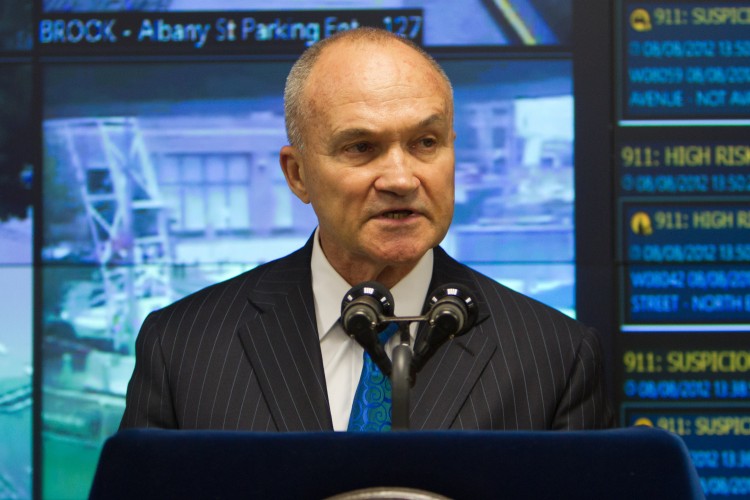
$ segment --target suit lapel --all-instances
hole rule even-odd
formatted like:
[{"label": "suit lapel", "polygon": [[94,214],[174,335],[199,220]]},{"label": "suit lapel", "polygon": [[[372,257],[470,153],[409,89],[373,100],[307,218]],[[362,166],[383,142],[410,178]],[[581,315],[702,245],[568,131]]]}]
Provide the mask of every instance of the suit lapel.
[{"label": "suit lapel", "polygon": [[248,300],[255,311],[247,322],[239,328],[238,335],[258,379],[261,390],[278,429],[284,431],[309,431],[332,430],[332,425],[315,317],[310,268],[311,240],[302,249],[270,266],[248,293]]},{"label": "suit lapel", "polygon": [[[333,430],[314,311],[310,269],[311,239],[303,248],[273,265],[248,291],[248,300],[254,310],[247,322],[239,328],[238,335],[258,379],[261,390],[278,429],[285,431],[308,431]],[[417,375],[417,380],[410,396],[410,429],[449,429],[497,347],[496,342],[483,325],[479,324],[466,334],[445,344]],[[441,284],[455,282],[464,284],[477,294],[481,322],[489,313],[486,302],[470,272],[437,247],[430,291]]]},{"label": "suit lapel", "polygon": [[[430,290],[447,283],[458,283],[463,284],[473,291],[479,308],[479,319],[476,325],[466,334],[446,343],[434,355],[417,375],[415,386],[410,397],[410,428],[415,430],[424,429],[448,429],[455,419],[481,374],[497,348],[495,336],[486,331],[486,327],[480,323],[490,314],[486,302],[470,272],[438,247],[435,251],[433,274]],[[420,334],[426,327],[422,326]]]}]

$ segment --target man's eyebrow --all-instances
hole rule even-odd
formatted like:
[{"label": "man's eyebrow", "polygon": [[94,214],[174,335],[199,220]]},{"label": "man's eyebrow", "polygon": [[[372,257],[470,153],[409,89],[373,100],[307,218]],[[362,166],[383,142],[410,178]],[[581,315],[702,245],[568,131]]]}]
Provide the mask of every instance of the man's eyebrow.
[{"label": "man's eyebrow", "polygon": [[[331,149],[335,149],[338,145],[359,139],[365,138],[377,134],[375,130],[362,127],[353,127],[334,132],[331,136],[328,142],[331,146]],[[416,123],[412,129],[420,129],[447,122],[447,117],[441,113],[436,113]]]},{"label": "man's eyebrow", "polygon": [[353,141],[365,138],[374,133],[373,131],[365,128],[355,127],[353,128],[349,128],[334,132],[325,143],[325,149],[327,153],[332,155],[336,153],[339,148],[343,145]]},{"label": "man's eyebrow", "polygon": [[334,144],[338,144],[350,141],[356,139],[368,136],[373,134],[374,132],[365,128],[352,128],[344,129],[340,131],[333,133],[330,139],[330,143]]},{"label": "man's eyebrow", "polygon": [[[331,137],[331,142],[346,142],[355,139],[375,134],[376,132],[370,129],[359,127],[344,129],[334,133]],[[444,123],[447,120],[445,115],[436,113],[416,123],[413,128],[417,129],[431,126],[431,125]]]},{"label": "man's eyebrow", "polygon": [[445,115],[441,113],[440,115],[436,113],[419,122],[416,128],[427,127],[437,123],[438,124],[444,123],[447,119]]}]

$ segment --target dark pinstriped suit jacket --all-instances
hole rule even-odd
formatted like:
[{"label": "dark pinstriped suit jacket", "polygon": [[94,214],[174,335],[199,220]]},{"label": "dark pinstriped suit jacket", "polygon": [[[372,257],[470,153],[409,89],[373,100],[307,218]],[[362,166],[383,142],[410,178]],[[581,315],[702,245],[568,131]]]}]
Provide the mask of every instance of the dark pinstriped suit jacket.
[{"label": "dark pinstriped suit jacket", "polygon": [[[314,311],[310,265],[312,239],[305,247],[286,257],[200,291],[148,316],[136,342],[136,367],[129,385],[121,428],[138,427],[270,431],[308,431],[333,430]],[[468,333],[444,344],[420,372],[410,398],[410,429],[444,429],[523,430],[603,428],[611,425],[612,415],[603,390],[602,355],[596,333],[557,311],[509,289],[453,260],[441,248],[436,248],[431,288],[451,282],[463,283],[475,292],[483,321]]]}]

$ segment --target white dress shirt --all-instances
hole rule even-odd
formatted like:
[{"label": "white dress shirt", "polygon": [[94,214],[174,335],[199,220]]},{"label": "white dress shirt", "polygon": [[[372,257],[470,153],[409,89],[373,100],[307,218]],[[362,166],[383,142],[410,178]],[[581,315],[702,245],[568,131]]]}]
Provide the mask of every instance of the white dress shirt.
[{"label": "white dress shirt", "polygon": [[[320,246],[317,229],[314,236],[311,265],[315,312],[320,340],[326,383],[334,430],[339,431],[347,431],[352,404],[363,365],[363,348],[346,334],[338,321],[341,313],[341,303],[344,296],[353,285],[348,284],[329,263]],[[394,299],[395,316],[415,316],[421,314],[431,279],[433,264],[433,252],[429,250],[411,272],[400,281],[390,290]],[[386,352],[390,357],[392,349],[398,344],[398,336],[393,336],[386,345]],[[417,324],[411,324],[411,344],[413,345]]]}]

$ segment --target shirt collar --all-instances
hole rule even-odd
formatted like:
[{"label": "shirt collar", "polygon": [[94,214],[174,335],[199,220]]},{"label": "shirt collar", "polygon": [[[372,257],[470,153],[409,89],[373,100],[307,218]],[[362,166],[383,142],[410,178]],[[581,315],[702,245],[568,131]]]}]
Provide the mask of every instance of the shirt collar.
[{"label": "shirt collar", "polygon": [[[327,260],[320,246],[318,235],[318,229],[315,230],[311,262],[312,284],[319,337],[321,340],[338,320],[341,313],[341,301],[351,287],[338,273]],[[399,281],[391,290],[394,300],[396,316],[415,316],[421,314],[432,276],[433,264],[433,251],[429,250],[420,260],[411,272]]]}]

